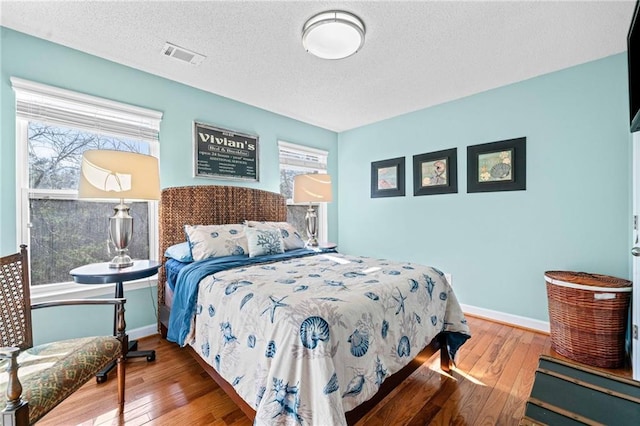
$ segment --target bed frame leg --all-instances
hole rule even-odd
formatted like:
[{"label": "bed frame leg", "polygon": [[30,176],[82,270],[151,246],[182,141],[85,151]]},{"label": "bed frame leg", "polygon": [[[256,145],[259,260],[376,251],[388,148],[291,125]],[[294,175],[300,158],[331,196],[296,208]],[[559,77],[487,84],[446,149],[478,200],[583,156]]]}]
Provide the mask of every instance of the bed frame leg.
[{"label": "bed frame leg", "polygon": [[449,355],[449,351],[447,349],[446,337],[442,334],[438,337],[440,348],[440,366],[443,371],[447,373],[451,371],[451,365],[452,363]]}]

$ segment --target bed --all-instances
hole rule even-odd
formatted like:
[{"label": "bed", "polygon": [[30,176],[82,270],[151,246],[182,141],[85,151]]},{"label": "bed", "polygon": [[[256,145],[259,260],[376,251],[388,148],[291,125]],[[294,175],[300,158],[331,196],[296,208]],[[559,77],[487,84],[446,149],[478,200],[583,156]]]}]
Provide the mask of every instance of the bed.
[{"label": "bed", "polygon": [[176,272],[173,260],[164,257],[166,249],[185,242],[185,225],[218,225],[286,221],[286,203],[281,195],[261,190],[228,186],[192,186],[167,188],[162,191],[160,206],[160,256],[163,261],[158,280],[159,327],[162,335],[186,348],[206,371],[256,424],[353,424],[420,365],[440,349],[441,368],[448,370],[457,349],[471,336],[453,291],[440,271],[433,267],[347,255],[333,251],[321,252],[299,249],[266,256],[249,257],[236,253],[228,258],[210,258],[180,266]]}]

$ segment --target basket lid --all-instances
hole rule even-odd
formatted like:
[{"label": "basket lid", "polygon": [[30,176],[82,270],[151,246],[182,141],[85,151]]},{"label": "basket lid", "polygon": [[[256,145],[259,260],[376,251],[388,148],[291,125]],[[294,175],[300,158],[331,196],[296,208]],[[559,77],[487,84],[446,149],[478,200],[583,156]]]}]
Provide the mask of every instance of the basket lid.
[{"label": "basket lid", "polygon": [[563,271],[546,271],[544,276],[553,280],[589,286],[612,288],[623,288],[632,286],[632,282],[628,280],[610,276],[604,275],[581,272]]}]

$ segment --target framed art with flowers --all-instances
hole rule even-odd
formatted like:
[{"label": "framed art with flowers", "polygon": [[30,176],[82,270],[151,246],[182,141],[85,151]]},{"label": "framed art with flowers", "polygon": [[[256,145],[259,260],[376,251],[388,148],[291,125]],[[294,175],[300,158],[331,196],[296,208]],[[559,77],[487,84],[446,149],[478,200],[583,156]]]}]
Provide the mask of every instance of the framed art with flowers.
[{"label": "framed art with flowers", "polygon": [[467,146],[467,193],[482,192],[526,190],[526,137],[518,138],[471,146]]},{"label": "framed art with flowers", "polygon": [[413,170],[414,196],[453,193],[458,193],[457,182],[457,148],[416,155],[413,156]]}]

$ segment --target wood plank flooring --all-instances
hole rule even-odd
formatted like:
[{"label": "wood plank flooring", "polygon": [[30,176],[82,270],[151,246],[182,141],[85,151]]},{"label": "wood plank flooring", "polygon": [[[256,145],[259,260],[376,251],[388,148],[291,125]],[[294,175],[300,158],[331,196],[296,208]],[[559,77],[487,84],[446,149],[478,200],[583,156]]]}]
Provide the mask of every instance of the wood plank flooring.
[{"label": "wood plank flooring", "polygon": [[[450,375],[440,372],[437,354],[417,370],[361,420],[357,425],[517,425],[524,412],[525,403],[531,389],[539,355],[552,353],[549,336],[473,317],[467,316],[473,336],[460,350],[456,359],[457,366]],[[156,336],[140,340],[139,349],[156,349],[157,361],[148,364],[144,358],[128,360],[126,402],[123,413],[118,413],[116,382],[111,376],[106,383],[98,385],[93,379],[37,423],[42,426],[57,425],[252,425],[250,421],[198,365],[186,351]],[[621,370],[622,375],[631,376],[628,372]]]}]

